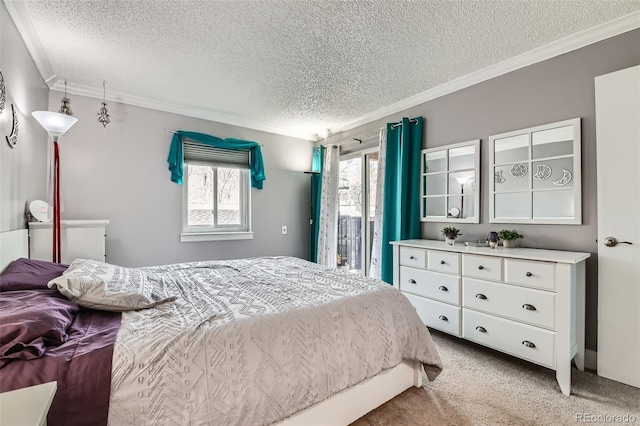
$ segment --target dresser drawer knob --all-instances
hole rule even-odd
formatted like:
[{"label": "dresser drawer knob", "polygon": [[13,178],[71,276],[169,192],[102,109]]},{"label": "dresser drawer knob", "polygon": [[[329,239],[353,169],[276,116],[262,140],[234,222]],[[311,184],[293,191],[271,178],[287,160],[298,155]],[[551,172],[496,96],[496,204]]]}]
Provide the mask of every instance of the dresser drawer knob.
[{"label": "dresser drawer knob", "polygon": [[412,255],[410,256],[409,257],[410,260],[415,260],[416,258]]},{"label": "dresser drawer knob", "polygon": [[439,290],[447,292],[448,290],[449,289],[445,286],[441,286],[440,285]]},{"label": "dresser drawer knob", "polygon": [[527,277],[531,277],[533,274],[531,272],[527,272],[526,275]]},{"label": "dresser drawer knob", "polygon": [[443,321],[448,321],[448,318],[446,316],[442,315],[441,316],[440,314],[439,319]]},{"label": "dresser drawer knob", "polygon": [[476,294],[476,296],[475,297],[482,300],[486,300],[488,298],[483,294]]},{"label": "dresser drawer knob", "polygon": [[409,283],[414,284],[416,284],[416,281],[413,279],[409,279]]},{"label": "dresser drawer knob", "polygon": [[487,331],[484,327],[480,326],[478,326],[477,325],[476,330],[483,333],[486,333]]},{"label": "dresser drawer knob", "polygon": [[522,342],[523,345],[530,348],[535,348],[536,346],[535,344],[529,341],[526,340]]},{"label": "dresser drawer knob", "polygon": [[521,308],[527,309],[525,310],[535,311],[536,311],[536,310],[535,306],[534,306],[530,304],[525,304],[521,306],[523,307]]},{"label": "dresser drawer knob", "polygon": [[443,260],[441,260],[440,263],[442,265],[444,265],[446,262]]},{"label": "dresser drawer knob", "polygon": [[484,266],[480,265],[478,267],[479,270],[483,270],[484,268]]}]

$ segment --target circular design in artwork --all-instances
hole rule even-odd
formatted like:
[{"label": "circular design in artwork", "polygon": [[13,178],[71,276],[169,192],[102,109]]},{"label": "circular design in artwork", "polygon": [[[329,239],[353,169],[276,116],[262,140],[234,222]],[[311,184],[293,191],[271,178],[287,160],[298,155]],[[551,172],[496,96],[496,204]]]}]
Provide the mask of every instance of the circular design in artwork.
[{"label": "circular design in artwork", "polygon": [[511,176],[515,177],[516,178],[521,178],[527,175],[528,169],[527,165],[523,163],[517,163],[519,164],[515,164],[511,167],[510,172]]},{"label": "circular design in artwork", "polygon": [[506,180],[503,175],[503,171],[498,171],[494,173],[494,180],[496,184],[501,184],[505,182]]},{"label": "circular design in artwork", "polygon": [[6,104],[6,89],[3,75],[1,71],[0,72],[0,114],[4,111]]},{"label": "circular design in artwork", "polygon": [[560,186],[564,186],[571,182],[572,178],[572,174],[569,170],[565,169],[563,169],[563,177],[559,180],[552,183],[555,185]]},{"label": "circular design in artwork", "polygon": [[12,148],[16,146],[18,141],[19,128],[18,117],[16,113],[15,108],[13,104],[11,104],[13,120],[13,125],[11,133],[9,136],[5,136],[8,143]]},{"label": "circular design in artwork", "polygon": [[550,166],[546,165],[542,164],[544,165],[537,165],[537,170],[535,174],[534,175],[535,178],[542,181],[550,178],[552,173],[552,170]]}]

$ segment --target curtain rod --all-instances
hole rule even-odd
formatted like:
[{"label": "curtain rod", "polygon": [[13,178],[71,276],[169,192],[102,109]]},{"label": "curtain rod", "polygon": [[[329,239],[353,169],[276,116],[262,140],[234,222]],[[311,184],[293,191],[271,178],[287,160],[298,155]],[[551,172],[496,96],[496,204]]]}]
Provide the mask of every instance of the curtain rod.
[{"label": "curtain rod", "polygon": [[[403,121],[400,121],[396,123],[390,126],[392,130],[398,127],[402,126]],[[419,121],[416,119],[410,119],[409,121],[410,125],[412,123],[416,123]]]},{"label": "curtain rod", "polygon": [[351,139],[358,142],[361,144],[363,141],[371,139],[375,137],[379,136],[379,131],[374,131],[376,132],[371,132],[361,137],[357,138],[358,137],[354,137]]},{"label": "curtain rod", "polygon": [[[173,134],[177,134],[177,131],[169,130],[169,133]],[[260,148],[261,147],[265,146],[263,144],[259,144]]]}]

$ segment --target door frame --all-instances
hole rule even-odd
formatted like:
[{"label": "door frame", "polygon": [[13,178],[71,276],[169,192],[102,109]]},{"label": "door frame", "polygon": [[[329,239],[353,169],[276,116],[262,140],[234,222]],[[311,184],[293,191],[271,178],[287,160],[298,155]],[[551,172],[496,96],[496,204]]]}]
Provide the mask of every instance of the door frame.
[{"label": "door frame", "polygon": [[369,247],[373,237],[372,232],[368,225],[369,209],[368,196],[366,200],[364,194],[369,194],[369,186],[367,161],[368,155],[375,153],[379,153],[379,145],[370,147],[366,147],[362,149],[344,154],[340,154],[339,161],[348,160],[355,158],[361,158],[361,187],[362,221],[361,226],[364,228],[362,234],[365,240],[360,242],[364,245],[361,249],[361,257],[360,261],[363,266],[362,272],[364,276],[368,276],[370,268],[371,258],[371,251]]}]

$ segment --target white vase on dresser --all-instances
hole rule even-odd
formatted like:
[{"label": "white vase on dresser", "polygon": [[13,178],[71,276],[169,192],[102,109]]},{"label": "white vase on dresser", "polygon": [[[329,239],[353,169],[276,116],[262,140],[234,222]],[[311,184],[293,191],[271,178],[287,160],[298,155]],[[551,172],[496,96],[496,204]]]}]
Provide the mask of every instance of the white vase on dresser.
[{"label": "white vase on dresser", "polygon": [[584,370],[585,302],[585,260],[591,255],[587,253],[521,248],[466,247],[462,245],[449,245],[441,241],[429,240],[406,240],[393,242],[394,258],[394,285],[404,293],[416,309],[418,314],[427,326],[458,336],[555,370],[561,391],[566,395],[570,394],[571,374],[571,361],[575,360],[578,370]]}]

